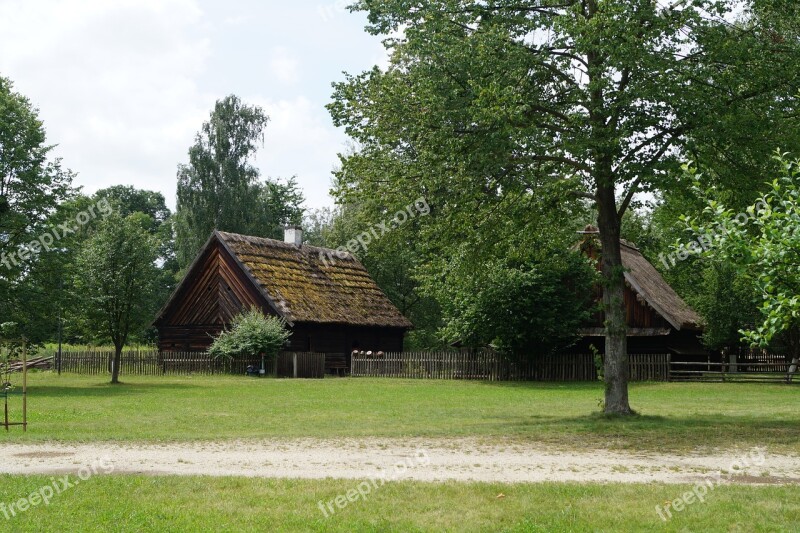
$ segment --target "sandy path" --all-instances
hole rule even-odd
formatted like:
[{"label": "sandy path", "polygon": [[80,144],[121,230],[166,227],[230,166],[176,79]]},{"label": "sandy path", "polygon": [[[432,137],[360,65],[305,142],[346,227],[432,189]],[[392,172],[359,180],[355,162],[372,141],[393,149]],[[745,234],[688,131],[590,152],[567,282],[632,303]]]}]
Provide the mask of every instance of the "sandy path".
[{"label": "sandy path", "polygon": [[[101,464],[116,473],[126,473],[297,478],[334,478],[365,479],[382,476],[388,480],[526,482],[565,481],[637,483],[641,482],[692,483],[712,478],[721,483],[800,484],[800,457],[777,455],[750,450],[734,451],[713,456],[699,455],[677,456],[612,452],[581,452],[552,450],[533,444],[484,444],[472,439],[368,439],[270,441],[237,441],[152,445],[130,444],[0,444],[0,472],[18,474],[56,474],[77,473],[81,467]],[[744,462],[743,469],[733,463],[737,460]]]}]

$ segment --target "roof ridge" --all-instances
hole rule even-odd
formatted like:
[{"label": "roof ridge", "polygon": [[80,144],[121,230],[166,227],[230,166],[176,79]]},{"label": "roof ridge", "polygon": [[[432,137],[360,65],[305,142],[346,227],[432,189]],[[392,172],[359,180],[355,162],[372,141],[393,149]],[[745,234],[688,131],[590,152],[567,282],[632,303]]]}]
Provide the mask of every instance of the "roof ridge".
[{"label": "roof ridge", "polygon": [[224,238],[227,236],[240,237],[245,240],[252,239],[252,240],[265,241],[270,245],[276,245],[281,247],[299,249],[308,249],[311,251],[320,251],[329,255],[336,255],[336,258],[343,260],[350,258],[354,259],[353,254],[348,250],[341,250],[318,246],[305,243],[299,246],[292,243],[288,243],[283,240],[251,235],[247,235],[239,233],[217,230],[217,233]]}]

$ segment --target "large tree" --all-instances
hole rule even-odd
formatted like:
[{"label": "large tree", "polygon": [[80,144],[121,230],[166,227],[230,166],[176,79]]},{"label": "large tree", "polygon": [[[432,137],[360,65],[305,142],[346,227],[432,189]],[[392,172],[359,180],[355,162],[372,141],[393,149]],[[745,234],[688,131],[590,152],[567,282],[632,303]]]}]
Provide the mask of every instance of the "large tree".
[{"label": "large tree", "polygon": [[595,205],[602,249],[603,301],[606,320],[605,412],[629,415],[627,348],[620,238],[622,218],[640,193],[680,187],[678,161],[689,153],[699,160],[712,160],[722,152],[739,150],[738,158],[757,164],[767,158],[764,147],[785,128],[797,127],[796,98],[800,84],[796,5],[781,1],[749,2],[740,22],[733,22],[739,2],[719,0],[676,1],[667,5],[653,0],[424,0],[360,0],[353,8],[368,11],[371,33],[398,36],[385,40],[392,54],[388,71],[375,69],[337,84],[330,109],[334,119],[360,144],[357,153],[343,158],[340,194],[351,198],[378,197],[395,206],[410,196],[427,195],[435,214],[433,235],[471,235],[480,229],[481,206],[488,204],[503,209],[516,202],[537,202],[553,210],[580,198]]},{"label": "large tree", "polygon": [[[30,340],[43,341],[46,333],[42,318],[46,308],[32,306],[32,272],[42,243],[37,240],[50,230],[47,223],[58,205],[71,195],[72,173],[62,168],[59,160],[51,157],[53,146],[47,144],[46,133],[37,111],[27,98],[14,91],[11,80],[0,76],[0,322],[15,322]],[[53,243],[49,236],[47,242]],[[32,251],[30,244],[35,243]]]},{"label": "large tree", "polygon": [[152,318],[157,306],[154,296],[158,275],[156,263],[158,256],[158,241],[150,231],[153,219],[142,213],[137,212],[124,217],[115,213],[106,218],[88,240],[84,243],[77,260],[76,291],[87,314],[87,325],[98,338],[111,341],[115,347],[112,369],[112,383],[119,383],[121,352],[129,340],[131,333],[143,328]]},{"label": "large tree", "polygon": [[[175,286],[180,268],[176,255],[174,230],[175,224],[175,217],[167,206],[163,194],[159,192],[140,189],[123,185],[116,185],[97,191],[94,196],[95,200],[105,199],[121,217],[126,217],[134,213],[142,213],[148,216],[151,221],[149,231],[157,239],[159,246],[158,263],[158,289],[155,298],[158,303],[165,302]],[[141,340],[148,340],[143,332],[136,332],[136,339]],[[150,340],[155,339],[155,332],[154,328],[149,331]]]},{"label": "large tree", "polygon": [[51,159],[50,154],[54,146],[46,144],[46,133],[42,122],[38,117],[38,112],[26,97],[13,91],[13,85],[9,79],[0,77],[0,253],[11,254],[22,244],[27,244],[32,236],[32,230],[48,216],[60,201],[68,195],[72,174],[61,168],[60,159]]},{"label": "large tree", "polygon": [[[78,332],[85,316],[80,301],[74,298],[73,280],[82,274],[76,270],[75,261],[82,244],[93,231],[103,215],[98,208],[95,200],[79,193],[61,203],[47,218],[40,228],[45,242],[51,244],[30,257],[26,263],[23,275],[15,282],[11,297],[4,308],[25,331],[26,337],[36,342],[45,342],[57,340],[59,326],[65,326],[64,337],[71,336],[73,341],[81,341]],[[83,226],[75,222],[80,213],[89,213],[91,209],[98,216]],[[63,231],[63,228],[72,228],[70,232]]]},{"label": "large tree", "polygon": [[[156,304],[165,300],[174,286],[177,268],[174,256],[170,214],[161,193],[136,189],[129,186],[113,186],[97,191],[92,197],[77,193],[67,201],[61,203],[42,225],[44,240],[49,246],[38,251],[26,264],[24,275],[19,279],[8,305],[3,310],[24,329],[29,339],[36,341],[55,341],[59,336],[66,342],[78,344],[94,342],[98,336],[90,318],[92,307],[87,305],[81,290],[77,290],[85,274],[77,263],[77,258],[84,246],[103,226],[103,219],[113,213],[123,218],[135,214],[139,214],[145,228],[159,244],[157,267],[153,272],[157,293],[152,296]],[[153,338],[153,329],[136,327],[129,334],[132,341],[145,342]]]},{"label": "large tree", "polygon": [[176,244],[178,260],[183,268],[189,264],[214,229],[270,237],[279,237],[275,233],[287,222],[299,223],[302,213],[300,206],[303,199],[293,178],[284,184],[276,181],[261,182],[259,170],[252,163],[259,145],[263,144],[268,117],[260,107],[245,104],[234,94],[217,102],[208,120],[203,125],[189,151],[189,163],[178,167],[176,227]]}]

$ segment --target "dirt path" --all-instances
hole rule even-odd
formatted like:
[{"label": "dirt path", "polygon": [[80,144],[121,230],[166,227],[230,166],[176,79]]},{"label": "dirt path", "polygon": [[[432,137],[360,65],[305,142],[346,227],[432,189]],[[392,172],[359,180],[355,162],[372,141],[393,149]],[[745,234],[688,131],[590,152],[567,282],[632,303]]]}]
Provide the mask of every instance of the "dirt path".
[{"label": "dirt path", "polygon": [[473,439],[366,439],[272,441],[238,441],[153,445],[131,444],[38,444],[34,445],[0,444],[0,473],[27,474],[56,474],[77,473],[79,469],[101,463],[112,468],[114,473],[122,473],[299,478],[336,478],[363,479],[382,477],[388,480],[526,482],[565,481],[636,483],[640,482],[691,483],[711,479],[719,483],[800,484],[800,457],[772,455],[765,451],[741,450],[712,456],[698,455],[674,456],[597,451],[588,452],[558,451],[531,444],[483,444]]}]

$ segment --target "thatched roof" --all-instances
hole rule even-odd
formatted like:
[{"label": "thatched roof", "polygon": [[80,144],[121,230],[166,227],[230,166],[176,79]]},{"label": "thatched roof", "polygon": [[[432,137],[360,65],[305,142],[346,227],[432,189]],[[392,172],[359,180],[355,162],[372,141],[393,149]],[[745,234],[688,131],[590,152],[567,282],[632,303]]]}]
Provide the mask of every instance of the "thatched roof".
[{"label": "thatched roof", "polygon": [[350,254],[337,255],[337,251],[306,245],[298,246],[276,240],[215,231],[216,237],[238,262],[278,313],[291,323],[302,322],[367,326],[409,328],[413,325],[399,311],[377,285],[360,262]]},{"label": "thatched roof", "polygon": [[701,329],[702,319],[674,290],[657,270],[632,243],[622,241],[621,250],[626,282],[654,309],[677,330],[686,329],[696,330]]},{"label": "thatched roof", "polygon": [[[656,268],[646,259],[635,245],[625,240],[621,240],[621,253],[626,283],[652,308],[677,330],[685,329],[694,330],[702,329],[702,319],[674,290],[666,281]],[[591,227],[587,227],[581,234],[588,235],[597,235],[598,229]]]}]

